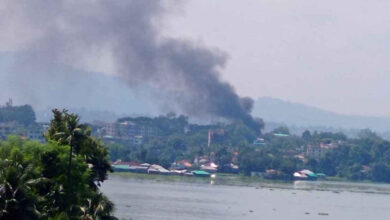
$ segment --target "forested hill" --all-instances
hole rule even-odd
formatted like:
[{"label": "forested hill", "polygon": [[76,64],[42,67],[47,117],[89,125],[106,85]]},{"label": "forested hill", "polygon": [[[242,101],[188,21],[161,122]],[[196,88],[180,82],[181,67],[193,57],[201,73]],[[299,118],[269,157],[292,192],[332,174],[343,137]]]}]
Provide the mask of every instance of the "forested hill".
[{"label": "forested hill", "polygon": [[9,105],[5,105],[7,106],[1,106],[0,109],[0,122],[6,122],[15,121],[25,125],[29,125],[35,123],[36,117],[35,118],[35,113],[33,109],[30,105],[15,106]]},{"label": "forested hill", "polygon": [[378,132],[383,132],[390,131],[390,117],[374,117],[350,115],[345,115],[327,111],[317,108],[308,106],[301,104],[289,102],[274,98],[263,97],[256,100],[254,106],[253,115],[262,118],[267,122],[272,122],[283,123],[289,126],[312,127],[322,126],[329,127],[350,129],[348,128],[359,129],[369,128]]}]

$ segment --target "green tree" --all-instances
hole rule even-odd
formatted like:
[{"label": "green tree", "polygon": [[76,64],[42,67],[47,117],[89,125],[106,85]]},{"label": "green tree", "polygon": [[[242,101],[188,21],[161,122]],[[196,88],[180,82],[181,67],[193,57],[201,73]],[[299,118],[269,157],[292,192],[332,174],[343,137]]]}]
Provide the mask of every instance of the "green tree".
[{"label": "green tree", "polygon": [[24,125],[29,125],[34,124],[36,119],[35,114],[35,113],[30,105],[14,106],[8,105],[4,107],[0,107],[0,122],[6,122],[15,121],[20,123]]},{"label": "green tree", "polygon": [[69,168],[71,165],[73,154],[79,155],[85,158],[87,163],[91,165],[90,184],[93,187],[100,186],[100,183],[107,179],[107,173],[112,170],[107,158],[108,158],[108,153],[107,149],[103,147],[102,143],[92,138],[90,128],[85,125],[79,123],[79,118],[77,115],[68,113],[66,110],[60,111],[54,108],[53,112],[54,116],[50,123],[50,127],[46,135],[47,141],[55,142],[61,145],[70,145],[69,162]]},{"label": "green tree", "polygon": [[372,170],[372,174],[373,180],[380,182],[390,182],[390,167],[388,164],[382,163],[375,163]]},{"label": "green tree", "polygon": [[306,141],[307,142],[311,141],[312,137],[311,133],[309,132],[311,131],[305,130],[302,134],[302,139]]},{"label": "green tree", "polygon": [[43,178],[39,178],[34,171],[32,166],[23,166],[20,160],[22,160],[22,155],[17,151],[13,151],[11,156],[14,160],[1,160],[0,179],[1,188],[0,191],[0,219],[40,219],[42,215],[37,204],[40,197],[35,195],[33,191],[34,186],[40,183],[44,182]]},{"label": "green tree", "polygon": [[117,143],[111,143],[113,144],[109,144],[108,147],[110,158],[111,161],[117,161],[115,160],[126,158],[130,152],[126,149],[125,149],[124,145]]},{"label": "green tree", "polygon": [[105,196],[101,194],[98,187],[106,178],[107,172],[111,169],[107,160],[107,150],[97,141],[92,138],[88,128],[78,124],[78,116],[69,114],[65,111],[54,111],[55,116],[52,121],[51,126],[46,136],[48,143],[44,145],[38,142],[30,141],[24,141],[19,137],[9,137],[7,141],[0,143],[0,219],[116,219],[111,216],[113,205]]}]

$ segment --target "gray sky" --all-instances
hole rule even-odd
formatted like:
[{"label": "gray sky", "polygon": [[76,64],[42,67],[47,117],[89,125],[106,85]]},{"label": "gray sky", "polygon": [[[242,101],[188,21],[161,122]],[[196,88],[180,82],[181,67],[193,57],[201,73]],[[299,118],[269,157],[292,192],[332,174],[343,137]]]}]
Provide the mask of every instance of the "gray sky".
[{"label": "gray sky", "polygon": [[[390,116],[390,88],[387,84],[390,80],[390,0],[346,0],[342,1],[330,0],[326,1],[312,0],[221,0],[217,1],[203,0],[191,0],[170,9],[162,18],[167,19],[161,23],[163,35],[191,41],[198,45],[218,49],[226,53],[229,58],[222,72],[222,78],[232,84],[240,95],[254,97],[269,96],[306,104],[341,113],[365,115]],[[0,93],[0,102],[12,95],[5,90],[9,83],[5,68],[11,61],[6,57],[9,51],[23,52],[24,45],[39,35],[35,30],[15,19],[13,13],[1,4],[4,0],[0,0],[0,8],[8,13],[2,16],[9,17],[11,22],[1,26],[8,29],[0,35],[0,71],[0,84],[3,89]],[[85,55],[86,61],[82,64],[75,62],[76,67],[83,66],[83,70],[103,72],[109,75],[113,73],[110,58],[103,53],[96,59],[88,60],[90,56]],[[168,1],[171,5],[177,4],[177,1]],[[31,94],[28,89],[24,94]]]},{"label": "gray sky", "polygon": [[170,17],[165,33],[167,35],[191,39],[201,44],[222,49],[230,55],[223,77],[234,85],[239,94],[254,97],[269,96],[306,104],[337,112],[365,115],[390,116],[390,2],[385,0],[346,0],[342,1],[334,0],[323,1],[315,0],[226,0],[220,1],[192,0],[184,4],[181,11],[177,11],[176,16]]}]

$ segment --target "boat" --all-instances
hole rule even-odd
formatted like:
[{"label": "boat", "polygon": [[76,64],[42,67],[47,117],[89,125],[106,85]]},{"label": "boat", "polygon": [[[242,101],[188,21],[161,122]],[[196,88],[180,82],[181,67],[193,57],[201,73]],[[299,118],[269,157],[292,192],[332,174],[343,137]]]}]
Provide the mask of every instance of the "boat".
[{"label": "boat", "polygon": [[208,172],[201,170],[194,170],[196,171],[192,171],[192,172],[194,176],[205,177],[210,177],[211,174]]},{"label": "boat", "polygon": [[300,170],[302,171],[294,172],[293,174],[294,180],[317,180],[318,176],[313,172],[309,170]]}]

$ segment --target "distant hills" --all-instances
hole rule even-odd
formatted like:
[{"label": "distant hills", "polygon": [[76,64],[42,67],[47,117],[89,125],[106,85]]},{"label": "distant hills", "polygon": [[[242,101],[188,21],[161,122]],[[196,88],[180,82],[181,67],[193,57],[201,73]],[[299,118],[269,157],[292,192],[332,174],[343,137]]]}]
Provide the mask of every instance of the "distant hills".
[{"label": "distant hills", "polygon": [[390,117],[373,117],[367,116],[347,115],[336,113],[305,105],[304,104],[294,103],[274,98],[264,97],[256,100],[252,114],[257,117],[263,118],[265,122],[281,123],[291,127],[325,127],[342,130],[347,129],[363,129],[368,128],[380,133],[390,132]]}]

